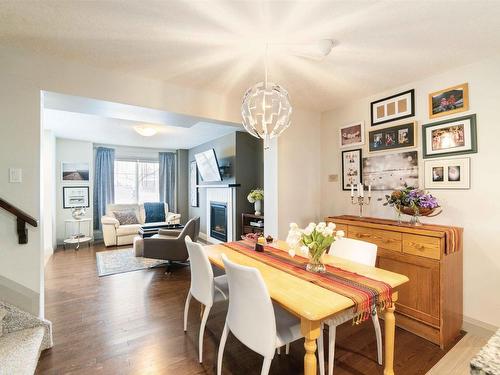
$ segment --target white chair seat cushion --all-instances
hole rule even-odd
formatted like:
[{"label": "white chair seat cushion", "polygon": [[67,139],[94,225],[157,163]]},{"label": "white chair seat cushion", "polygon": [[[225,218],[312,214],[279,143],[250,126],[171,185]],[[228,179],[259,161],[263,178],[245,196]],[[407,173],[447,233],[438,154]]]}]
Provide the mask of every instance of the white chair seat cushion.
[{"label": "white chair seat cushion", "polygon": [[140,228],[141,228],[141,224],[131,224],[129,225],[120,225],[116,230],[117,237],[118,236],[122,236],[133,235],[137,234]]},{"label": "white chair seat cushion", "polygon": [[214,302],[218,302],[220,301],[227,300],[229,297],[229,290],[228,283],[226,275],[222,275],[220,276],[214,277],[215,291],[216,291],[214,295]]},{"label": "white chair seat cushion", "polygon": [[296,317],[278,305],[277,304],[273,304],[276,322],[277,340],[277,348],[287,344],[299,339],[302,337],[300,326],[300,320]]}]

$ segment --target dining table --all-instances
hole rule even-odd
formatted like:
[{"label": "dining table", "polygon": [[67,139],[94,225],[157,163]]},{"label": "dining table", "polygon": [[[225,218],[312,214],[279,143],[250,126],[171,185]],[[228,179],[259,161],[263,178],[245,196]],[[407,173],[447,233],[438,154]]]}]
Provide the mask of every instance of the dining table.
[{"label": "dining table", "polygon": [[[349,298],[284,271],[230,248],[222,244],[207,245],[204,248],[211,263],[218,268],[225,269],[220,254],[225,254],[230,260],[239,264],[255,268],[259,270],[268,289],[271,299],[285,309],[300,319],[301,331],[305,340],[304,375],[317,375],[316,340],[321,333],[321,323],[337,314],[354,307],[354,302]],[[365,265],[337,257],[324,254],[323,263],[351,272],[386,283],[392,287],[392,303],[385,307],[383,312],[385,341],[384,364],[384,375],[390,375],[394,374],[395,310],[395,303],[398,298],[398,287],[409,281],[406,276],[378,268]],[[288,244],[284,241],[276,241],[272,246],[288,253]]]}]

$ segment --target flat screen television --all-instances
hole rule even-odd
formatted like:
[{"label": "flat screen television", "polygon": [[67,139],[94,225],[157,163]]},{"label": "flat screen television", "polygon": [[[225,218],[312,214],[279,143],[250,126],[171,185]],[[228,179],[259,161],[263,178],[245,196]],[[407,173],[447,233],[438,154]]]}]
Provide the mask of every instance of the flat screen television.
[{"label": "flat screen television", "polygon": [[222,177],[220,171],[218,162],[215,151],[212,147],[212,149],[196,154],[195,155],[196,163],[198,167],[199,172],[204,182],[209,182],[222,181]]}]

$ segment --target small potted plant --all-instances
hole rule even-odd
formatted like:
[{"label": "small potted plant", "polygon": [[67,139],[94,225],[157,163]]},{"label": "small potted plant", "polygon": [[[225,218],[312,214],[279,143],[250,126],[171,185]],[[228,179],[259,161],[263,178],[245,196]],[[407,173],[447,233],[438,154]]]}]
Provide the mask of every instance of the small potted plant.
[{"label": "small potted plant", "polygon": [[262,189],[254,189],[248,194],[247,198],[249,202],[254,204],[255,213],[256,217],[262,215],[262,201],[264,198],[264,190]]},{"label": "small potted plant", "polygon": [[436,216],[442,212],[436,198],[429,193],[414,187],[410,187],[405,184],[404,188],[393,191],[390,195],[386,195],[386,201],[383,206],[388,205],[396,209],[398,213],[398,222],[401,223],[401,214],[404,214],[412,216],[411,224],[418,226],[418,225],[422,225],[419,220],[419,216],[430,216],[428,217]]},{"label": "small potted plant", "polygon": [[336,227],[334,223],[329,223],[321,222],[317,224],[311,223],[304,229],[300,229],[297,224],[293,223],[290,224],[290,229],[286,240],[289,246],[289,254],[294,257],[295,251],[298,248],[304,256],[309,256],[309,262],[306,267],[306,270],[311,272],[324,273],[326,270],[325,266],[322,261],[323,255],[335,240],[344,236],[344,232],[340,230],[335,232]]}]

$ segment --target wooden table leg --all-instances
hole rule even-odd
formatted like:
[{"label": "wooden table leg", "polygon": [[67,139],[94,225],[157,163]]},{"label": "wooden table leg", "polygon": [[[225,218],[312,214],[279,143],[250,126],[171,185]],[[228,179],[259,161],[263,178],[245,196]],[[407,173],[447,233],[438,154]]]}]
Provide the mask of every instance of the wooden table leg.
[{"label": "wooden table leg", "polygon": [[301,331],[305,339],[304,346],[306,352],[304,358],[304,375],[317,375],[317,359],[315,354],[317,347],[316,340],[319,336],[320,332],[320,321],[310,321],[305,319],[301,319]]},{"label": "wooden table leg", "polygon": [[385,332],[385,362],[384,375],[394,375],[393,362],[394,364],[394,353],[395,331],[395,318],[394,314],[395,308],[395,303],[398,297],[398,293],[394,292],[392,299],[393,302],[391,306],[386,307],[384,316]]}]

